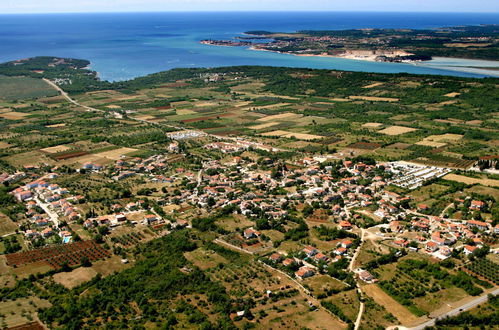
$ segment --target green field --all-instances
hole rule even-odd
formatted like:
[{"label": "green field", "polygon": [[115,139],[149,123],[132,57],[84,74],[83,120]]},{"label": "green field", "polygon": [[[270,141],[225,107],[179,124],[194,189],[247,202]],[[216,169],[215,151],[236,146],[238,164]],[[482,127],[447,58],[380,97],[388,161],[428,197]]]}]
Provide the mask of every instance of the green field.
[{"label": "green field", "polygon": [[26,100],[58,95],[59,93],[42,80],[28,77],[14,77],[0,76],[0,99],[11,100]]}]

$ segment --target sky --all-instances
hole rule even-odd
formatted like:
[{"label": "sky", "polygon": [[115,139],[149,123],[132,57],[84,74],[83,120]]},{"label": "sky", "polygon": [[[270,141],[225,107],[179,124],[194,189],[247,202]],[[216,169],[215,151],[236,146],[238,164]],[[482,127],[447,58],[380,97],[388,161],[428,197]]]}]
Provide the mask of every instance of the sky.
[{"label": "sky", "polygon": [[473,1],[467,0],[0,0],[0,13],[53,13],[76,12],[132,12],[155,11],[361,11],[430,12],[499,12],[499,0],[477,0]]}]

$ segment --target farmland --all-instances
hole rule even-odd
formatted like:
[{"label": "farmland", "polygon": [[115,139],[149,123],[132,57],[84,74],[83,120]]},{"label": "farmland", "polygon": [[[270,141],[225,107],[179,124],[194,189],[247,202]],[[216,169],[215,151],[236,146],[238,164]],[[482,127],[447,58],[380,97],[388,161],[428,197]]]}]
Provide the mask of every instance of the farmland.
[{"label": "farmland", "polygon": [[22,252],[14,254],[7,255],[7,264],[11,266],[20,266],[42,261],[47,263],[55,269],[60,269],[63,265],[74,266],[81,264],[82,258],[87,258],[89,261],[93,261],[107,257],[109,255],[107,251],[103,249],[92,241],[83,241],[76,243],[68,244],[61,246],[50,247],[38,250]]},{"label": "farmland", "polygon": [[0,99],[10,100],[27,99],[34,99],[42,97],[51,96],[57,95],[57,92],[50,88],[46,83],[39,79],[30,78],[26,77],[8,77],[0,75]]},{"label": "farmland", "polygon": [[[494,185],[498,134],[496,126],[496,79],[396,75],[287,68],[241,67],[173,70],[122,82],[101,82],[85,70],[47,67],[46,76],[54,81],[61,72],[72,75],[75,83],[59,85],[75,103],[54,95],[2,100],[0,109],[1,233],[0,250],[0,303],[45,297],[48,302],[34,315],[47,327],[129,327],[228,328],[294,328],[341,329],[351,327],[359,316],[362,329],[417,324],[446,308],[489,292],[496,284],[497,261],[489,251],[497,248],[498,191]],[[42,58],[27,61],[80,67],[78,60]],[[32,77],[33,72],[6,65],[9,72]]]}]

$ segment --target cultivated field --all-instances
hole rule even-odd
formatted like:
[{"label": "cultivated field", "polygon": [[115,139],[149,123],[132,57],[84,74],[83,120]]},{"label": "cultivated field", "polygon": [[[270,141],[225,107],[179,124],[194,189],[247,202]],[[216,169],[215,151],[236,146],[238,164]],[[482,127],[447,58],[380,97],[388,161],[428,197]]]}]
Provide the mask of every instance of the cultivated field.
[{"label": "cultivated field", "polygon": [[483,179],[473,178],[461,175],[453,174],[449,174],[444,177],[444,179],[454,181],[461,182],[467,184],[478,184],[491,187],[499,187],[499,180],[489,179]]},{"label": "cultivated field", "polygon": [[30,99],[49,96],[55,96],[59,93],[42,80],[33,78],[25,77],[12,77],[0,76],[0,98],[9,100]]},{"label": "cultivated field", "polygon": [[121,148],[120,148],[95,154],[94,155],[101,158],[106,158],[112,160],[118,160],[122,158],[120,157],[129,153],[137,151],[139,149],[123,147]]},{"label": "cultivated field", "polygon": [[308,141],[312,140],[321,139],[324,137],[320,136],[311,134],[301,133],[297,133],[281,130],[275,130],[277,131],[273,131],[261,134],[263,136],[275,136],[280,137],[291,138],[293,137],[300,140],[304,140]]},{"label": "cultivated field", "polygon": [[61,145],[57,146],[40,149],[40,151],[52,154],[63,152],[71,149],[71,147],[66,145]]},{"label": "cultivated field", "polygon": [[391,136],[399,135],[415,131],[418,129],[408,127],[400,126],[391,126],[379,131],[379,133],[381,133],[387,135],[393,135]]},{"label": "cultivated field", "polygon": [[400,100],[397,98],[382,97],[366,96],[349,96],[350,99],[355,100],[375,101],[388,102],[397,102]]},{"label": "cultivated field", "polygon": [[413,314],[406,308],[391,297],[375,284],[370,284],[362,287],[363,292],[364,292],[369,296],[374,299],[375,302],[383,306],[391,313],[401,322],[404,324],[412,323],[418,318]]},{"label": "cultivated field", "polygon": [[12,111],[8,112],[0,113],[0,117],[11,120],[17,120],[22,119],[30,114],[26,113],[19,112]]},{"label": "cultivated field", "polygon": [[362,127],[369,128],[378,128],[384,125],[381,123],[369,122],[371,123],[366,123],[362,125]]}]

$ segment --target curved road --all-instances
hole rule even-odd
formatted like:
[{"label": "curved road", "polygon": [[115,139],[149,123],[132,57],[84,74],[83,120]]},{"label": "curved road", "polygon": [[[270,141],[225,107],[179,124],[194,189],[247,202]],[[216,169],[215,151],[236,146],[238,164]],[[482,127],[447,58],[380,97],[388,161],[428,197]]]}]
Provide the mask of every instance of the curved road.
[{"label": "curved road", "polygon": [[[471,301],[452,310],[439,316],[425,322],[415,327],[409,328],[407,329],[414,330],[421,330],[425,328],[425,327],[434,326],[436,320],[441,319],[448,317],[455,316],[463,312],[473,308],[487,301],[488,299],[488,294],[497,295],[499,294],[499,288],[491,292],[482,295]],[[401,328],[403,327],[398,327]]]}]

